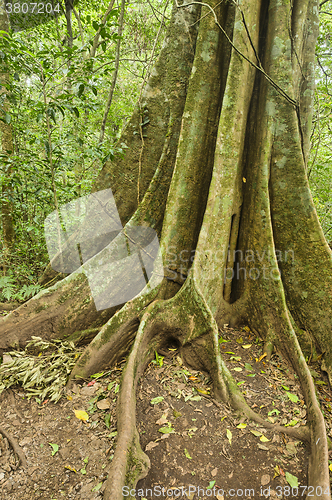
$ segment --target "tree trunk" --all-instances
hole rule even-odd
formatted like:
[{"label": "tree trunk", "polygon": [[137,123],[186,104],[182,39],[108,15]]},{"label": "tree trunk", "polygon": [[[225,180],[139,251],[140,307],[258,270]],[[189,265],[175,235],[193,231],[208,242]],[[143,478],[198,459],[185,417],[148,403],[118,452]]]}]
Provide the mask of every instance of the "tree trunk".
[{"label": "tree trunk", "polygon": [[[332,306],[332,254],[322,233],[308,185],[306,173],[314,82],[314,53],[317,34],[319,3],[315,0],[244,0],[240,3],[209,0],[202,5],[198,2],[175,3],[168,35],[158,63],[145,90],[142,109],[148,119],[141,122],[137,108],[121,139],[129,148],[123,159],[105,165],[95,186],[95,191],[112,187],[125,233],[136,226],[149,226],[161,234],[160,251],[164,266],[164,280],[158,280],[157,269],[144,292],[130,300],[115,313],[110,309],[98,314],[93,311],[93,300],[82,269],[12,313],[0,323],[0,347],[7,348],[14,337],[22,346],[31,335],[57,336],[82,328],[82,306],[86,307],[85,328],[108,318],[77,363],[70,377],[69,384],[77,377],[85,377],[120,359],[132,345],[122,380],[118,404],[118,442],[105,490],[104,499],[121,500],[123,486],[135,487],[137,481],[147,473],[150,461],[140,448],[135,420],[135,394],[137,381],[151,359],[152,353],[170,339],[177,339],[186,362],[197,368],[209,371],[214,384],[214,397],[229,403],[249,418],[308,442],[310,449],[308,484],[324,494],[309,498],[329,500],[328,448],[324,420],[315,393],[314,385],[305,358],[309,346],[323,356],[323,366],[332,382],[331,310]],[[267,357],[277,348],[292,364],[301,383],[307,406],[307,425],[298,430],[270,425],[251,409],[238,389],[221,356],[218,343],[218,328],[226,323],[233,325],[246,324],[264,338]],[[103,251],[89,261],[88,266],[112,258],[121,238],[117,237]],[[144,123],[144,144],[139,133],[139,123]],[[52,334],[46,317],[51,314]],[[46,309],[38,316],[37,308]]]},{"label": "tree trunk", "polygon": [[[2,184],[2,207],[1,212],[3,239],[3,247],[5,256],[5,260],[11,250],[15,237],[13,217],[13,205],[11,199],[13,190],[11,184],[12,180],[13,168],[10,158],[14,151],[12,128],[10,121],[10,107],[8,99],[8,91],[6,87],[10,82],[10,77],[6,63],[3,60],[0,66],[0,83],[1,87],[0,94],[0,98],[4,94],[6,95],[3,103],[1,117],[3,121],[0,121],[1,140],[2,154],[8,157],[8,164],[6,161],[6,176],[5,180]],[[8,33],[10,28],[9,21],[4,2],[0,1],[0,30]]]}]

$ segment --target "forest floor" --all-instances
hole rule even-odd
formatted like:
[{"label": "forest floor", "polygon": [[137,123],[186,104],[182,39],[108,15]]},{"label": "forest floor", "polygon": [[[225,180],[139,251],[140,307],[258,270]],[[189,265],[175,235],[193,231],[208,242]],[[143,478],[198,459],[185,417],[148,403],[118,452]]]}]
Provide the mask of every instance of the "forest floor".
[{"label": "forest floor", "polygon": [[[231,408],[214,400],[210,395],[211,381],[206,373],[196,371],[184,365],[176,349],[171,347],[158,355],[147,369],[138,389],[137,402],[137,424],[142,447],[151,460],[151,468],[146,478],[140,481],[136,488],[136,499],[179,498],[193,500],[203,499],[306,498],[308,451],[302,443],[234,414]],[[27,468],[22,468],[7,439],[0,435],[0,498],[4,500],[21,500],[100,499],[116,445],[116,402],[123,364],[76,386],[56,404],[46,401],[41,403],[32,398],[28,399],[21,387],[5,390],[0,397],[1,416],[0,427],[16,440],[27,460]],[[262,355],[263,342],[247,329],[237,330],[225,327],[222,333],[220,346],[224,359],[250,406],[269,421],[293,427],[304,425],[306,421],[306,408],[296,375],[276,354],[268,363]],[[332,438],[332,396],[324,372],[320,372],[318,365],[310,365],[315,381],[318,395],[326,420],[328,434]],[[75,409],[87,413],[76,413]]]}]

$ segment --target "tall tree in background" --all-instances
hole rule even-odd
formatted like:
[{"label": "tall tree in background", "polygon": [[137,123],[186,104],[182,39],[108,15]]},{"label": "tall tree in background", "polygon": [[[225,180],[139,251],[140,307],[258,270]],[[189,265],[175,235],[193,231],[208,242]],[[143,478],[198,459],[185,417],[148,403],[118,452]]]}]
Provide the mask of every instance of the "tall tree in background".
[{"label": "tall tree in background", "polygon": [[[3,244],[6,256],[13,245],[15,234],[12,213],[12,204],[10,199],[12,190],[11,186],[12,168],[10,161],[10,157],[13,153],[14,147],[10,112],[10,107],[8,99],[8,87],[10,77],[6,63],[3,59],[0,62],[0,82],[1,88],[0,92],[1,106],[1,115],[0,128],[1,136],[2,160],[7,164],[6,173],[6,177],[2,183],[2,204],[1,215],[3,235]],[[0,30],[8,33],[10,28],[8,17],[5,7],[5,2],[0,1]]]},{"label": "tall tree in background", "polygon": [[[329,499],[328,447],[324,419],[318,404],[312,379],[304,355],[321,353],[324,367],[332,383],[331,311],[332,307],[332,255],[320,226],[309,189],[306,171],[313,105],[315,44],[318,33],[319,3],[315,0],[260,0],[192,2],[185,0],[175,4],[165,44],[139,103],[121,138],[128,148],[124,158],[105,164],[93,190],[112,189],[125,233],[138,225],[151,227],[160,234],[165,278],[121,307],[96,311],[83,266],[68,277],[0,321],[0,348],[5,349],[16,343],[24,345],[33,334],[50,339],[91,327],[101,328],[73,369],[69,383],[76,377],[85,377],[121,359],[130,350],[121,385],[118,403],[118,441],[104,495],[106,499],[121,500],[123,485],[134,486],[147,472],[150,461],[140,448],[135,419],[135,394],[137,382],[156,350],[171,339],[177,342],[187,364],[210,372],[214,385],[214,397],[226,401],[249,418],[310,443],[308,484],[322,487],[323,494],[312,498]],[[237,387],[220,354],[217,330],[227,323],[247,325],[265,339],[265,349],[268,359],[275,347],[288,358],[299,377],[307,406],[307,424],[297,429],[270,425],[251,409]],[[89,261],[89,265],[118,250],[120,237],[115,237],[103,251]]]}]

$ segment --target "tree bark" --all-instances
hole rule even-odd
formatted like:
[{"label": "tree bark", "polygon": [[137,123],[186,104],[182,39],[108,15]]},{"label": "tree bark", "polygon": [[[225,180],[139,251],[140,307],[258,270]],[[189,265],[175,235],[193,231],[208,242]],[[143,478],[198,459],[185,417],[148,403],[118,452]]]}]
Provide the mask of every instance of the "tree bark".
[{"label": "tree bark", "polygon": [[[11,200],[13,191],[11,183],[12,182],[13,166],[10,159],[14,152],[13,133],[11,124],[9,120],[10,105],[8,99],[8,90],[6,87],[10,82],[10,76],[5,62],[2,62],[0,72],[0,84],[2,87],[0,91],[0,96],[5,95],[3,104],[1,118],[5,121],[0,121],[1,140],[2,152],[9,160],[6,166],[6,178],[2,185],[2,205],[1,212],[3,239],[3,245],[5,257],[9,254],[14,243],[15,235],[13,216],[13,204]],[[10,28],[9,21],[4,2],[0,2],[0,30],[8,33]]]}]

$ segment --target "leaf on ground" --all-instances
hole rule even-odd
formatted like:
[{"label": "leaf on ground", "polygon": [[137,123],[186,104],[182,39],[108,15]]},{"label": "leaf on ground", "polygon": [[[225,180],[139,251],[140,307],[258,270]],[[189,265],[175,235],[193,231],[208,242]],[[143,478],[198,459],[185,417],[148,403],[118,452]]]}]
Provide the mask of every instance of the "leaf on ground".
[{"label": "leaf on ground", "polygon": [[98,409],[102,410],[106,410],[110,408],[110,400],[107,398],[104,399],[99,401],[97,401],[96,405]]},{"label": "leaf on ground", "polygon": [[298,484],[298,479],[297,477],[292,475],[292,474],[288,472],[287,471],[285,475],[287,483],[293,488],[298,488],[299,482]]},{"label": "leaf on ground", "polygon": [[268,411],[268,416],[270,416],[274,414],[279,415],[280,413],[280,411],[276,409],[273,410],[269,412]]},{"label": "leaf on ground", "polygon": [[159,442],[155,442],[151,441],[146,445],[145,450],[145,451],[149,451],[159,445]]},{"label": "leaf on ground", "polygon": [[258,431],[253,430],[249,431],[255,436],[258,437],[262,436],[262,433]]},{"label": "leaf on ground", "polygon": [[244,343],[243,342],[243,338],[241,337],[237,339],[236,338],[236,342],[240,344]]},{"label": "leaf on ground", "polygon": [[150,403],[153,405],[158,404],[164,400],[164,397],[160,396],[156,397],[152,399],[151,399]]},{"label": "leaf on ground", "polygon": [[329,469],[332,473],[332,464],[329,465]]},{"label": "leaf on ground", "polygon": [[76,418],[77,418],[85,422],[88,421],[89,417],[89,416],[85,411],[79,410],[74,410]]},{"label": "leaf on ground", "polygon": [[232,443],[232,434],[230,430],[228,428],[226,431],[227,439],[229,440],[230,446]]},{"label": "leaf on ground", "polygon": [[259,444],[258,445],[257,444],[258,448],[264,451],[269,451],[269,448],[263,445]]},{"label": "leaf on ground", "polygon": [[293,442],[289,442],[286,444],[286,448],[288,452],[292,455],[296,455],[297,452],[295,443]]},{"label": "leaf on ground", "polygon": [[101,481],[100,483],[98,483],[94,488],[93,487],[91,491],[93,492],[95,491],[99,491],[101,488],[103,484]]},{"label": "leaf on ground", "polygon": [[170,427],[162,427],[157,431],[162,433],[164,434],[167,434],[174,433],[174,428]]},{"label": "leaf on ground", "polygon": [[235,353],[231,351],[227,351],[227,352],[224,353],[226,354],[230,354],[235,355]]},{"label": "leaf on ground", "polygon": [[253,369],[253,368],[250,363],[245,363],[245,369],[249,371],[252,371]]},{"label": "leaf on ground", "polygon": [[285,391],[289,391],[290,390],[288,386],[286,386],[282,385],[282,387]]},{"label": "leaf on ground", "polygon": [[200,393],[205,395],[209,395],[210,393],[210,389],[207,390],[203,389],[197,387],[196,390]]},{"label": "leaf on ground", "polygon": [[289,426],[293,427],[294,426],[298,423],[298,420],[294,419],[291,420],[291,421],[286,424],[285,423],[285,427]]},{"label": "leaf on ground", "polygon": [[234,370],[232,371],[241,372],[242,370],[242,368],[240,367],[236,367],[232,369]]},{"label": "leaf on ground", "polygon": [[278,465],[277,464],[275,468],[274,466],[274,474],[273,479],[275,479],[275,478],[280,476],[281,474],[280,475],[280,470]]},{"label": "leaf on ground", "polygon": [[106,427],[109,428],[110,426],[111,419],[111,415],[109,412],[107,415],[106,413],[105,419],[104,419]]},{"label": "leaf on ground", "polygon": [[298,396],[289,392],[286,392],[287,395],[289,399],[293,402],[297,403],[299,400]]},{"label": "leaf on ground", "polygon": [[239,386],[240,386],[244,384],[245,382],[246,381],[241,381],[236,384]]},{"label": "leaf on ground", "polygon": [[182,416],[182,414],[174,409],[173,411],[173,415],[176,419],[177,418]]},{"label": "leaf on ground", "polygon": [[263,442],[269,442],[270,441],[266,436],[262,435],[260,438],[260,441]]},{"label": "leaf on ground", "polygon": [[237,428],[242,429],[246,428],[247,424],[245,423],[239,423],[241,424],[237,425]]},{"label": "leaf on ground", "polygon": [[263,353],[257,360],[256,358],[256,362],[259,362],[263,360],[261,359],[264,359],[267,355],[266,351],[265,353]]},{"label": "leaf on ground", "polygon": [[217,481],[210,481],[208,486],[207,489],[208,490],[213,488],[216,482]]},{"label": "leaf on ground", "polygon": [[248,349],[253,345],[251,344],[245,344],[247,345],[242,345],[242,348],[247,349]]},{"label": "leaf on ground", "polygon": [[111,432],[108,436],[108,438],[112,438],[116,436],[117,435],[117,431],[115,431]]},{"label": "leaf on ground", "polygon": [[67,469],[72,472],[77,473],[76,469],[75,469],[70,466],[65,466],[65,469]]},{"label": "leaf on ground", "polygon": [[54,443],[49,443],[49,444],[52,448],[52,456],[53,456],[57,453],[59,449],[59,445]]},{"label": "leaf on ground", "polygon": [[189,459],[193,459],[192,458],[189,453],[187,449],[185,447],[184,452],[185,456]]},{"label": "leaf on ground", "polygon": [[156,421],[156,424],[159,425],[163,425],[168,423],[167,416],[165,415],[164,414],[161,418]]}]

